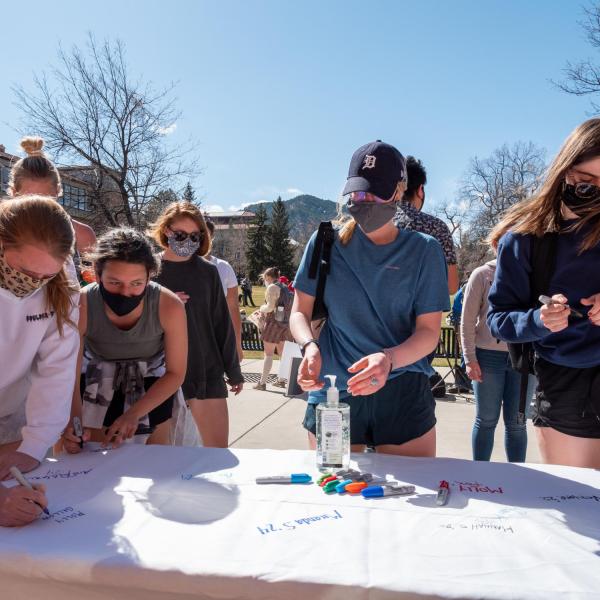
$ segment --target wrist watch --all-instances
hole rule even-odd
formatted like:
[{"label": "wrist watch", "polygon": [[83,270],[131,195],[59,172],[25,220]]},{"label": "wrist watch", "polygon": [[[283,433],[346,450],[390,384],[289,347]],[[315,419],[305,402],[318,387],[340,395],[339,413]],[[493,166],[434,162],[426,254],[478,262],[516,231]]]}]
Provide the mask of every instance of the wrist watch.
[{"label": "wrist watch", "polygon": [[318,340],[313,338],[310,339],[300,344],[300,351],[302,356],[304,357],[306,348],[309,344],[314,343],[319,349],[320,351],[320,346]]}]

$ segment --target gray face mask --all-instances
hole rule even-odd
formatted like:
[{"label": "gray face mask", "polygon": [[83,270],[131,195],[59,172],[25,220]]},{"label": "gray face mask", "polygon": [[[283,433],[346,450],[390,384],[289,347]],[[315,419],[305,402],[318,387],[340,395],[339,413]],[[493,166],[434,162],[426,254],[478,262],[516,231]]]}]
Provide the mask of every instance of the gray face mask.
[{"label": "gray face mask", "polygon": [[355,204],[348,203],[348,211],[366,234],[371,233],[382,227],[394,218],[397,208],[396,202],[392,202],[388,204],[365,203]]}]

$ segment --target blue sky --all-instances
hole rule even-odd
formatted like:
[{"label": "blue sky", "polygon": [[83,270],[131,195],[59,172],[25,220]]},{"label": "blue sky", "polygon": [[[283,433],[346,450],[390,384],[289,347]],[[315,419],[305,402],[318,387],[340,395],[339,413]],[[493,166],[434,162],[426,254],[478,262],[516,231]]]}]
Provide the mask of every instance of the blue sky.
[{"label": "blue sky", "polygon": [[118,37],[125,41],[130,68],[159,87],[175,80],[182,117],[170,135],[175,144],[192,136],[198,141],[203,172],[193,183],[206,205],[228,209],[252,202],[292,196],[301,192],[335,200],[345,179],[351,154],[358,146],[378,138],[396,145],[403,153],[420,157],[429,171],[428,203],[451,198],[471,156],[485,157],[502,144],[528,139],[547,149],[550,158],[572,128],[588,116],[589,101],[561,93],[548,80],[559,79],[566,61],[594,55],[579,26],[583,4],[576,0],[412,1],[337,0],[323,1],[184,0],[158,1],[103,0],[96,4],[73,1],[42,2],[31,0],[25,4],[4,3],[0,11],[0,46],[3,58],[0,73],[0,140],[10,152],[17,149],[18,136],[11,127],[18,125],[19,115],[10,87],[15,83],[31,86],[33,74],[54,64],[59,41],[66,47],[84,42],[87,30],[99,37]]}]

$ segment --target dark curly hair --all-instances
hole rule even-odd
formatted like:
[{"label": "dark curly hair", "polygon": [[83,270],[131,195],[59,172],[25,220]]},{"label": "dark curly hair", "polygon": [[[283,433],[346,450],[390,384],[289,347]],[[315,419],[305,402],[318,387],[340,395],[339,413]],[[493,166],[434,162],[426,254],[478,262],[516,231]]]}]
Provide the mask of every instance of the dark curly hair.
[{"label": "dark curly hair", "polygon": [[119,227],[108,231],[98,238],[94,251],[85,256],[85,260],[92,262],[98,275],[100,276],[107,262],[116,261],[144,265],[149,277],[155,276],[160,271],[160,261],[154,253],[152,244],[149,238],[141,232],[131,228]]}]

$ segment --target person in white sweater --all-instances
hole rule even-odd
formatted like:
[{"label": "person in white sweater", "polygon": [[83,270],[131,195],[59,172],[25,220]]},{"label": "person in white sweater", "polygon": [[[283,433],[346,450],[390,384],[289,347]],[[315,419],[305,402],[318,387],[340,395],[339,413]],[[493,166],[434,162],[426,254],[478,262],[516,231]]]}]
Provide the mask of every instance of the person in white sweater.
[{"label": "person in white sweater", "polygon": [[[55,200],[45,197],[27,196],[0,204],[0,364],[0,481],[9,478],[9,468],[15,466],[25,473],[36,468],[49,449],[59,438],[68,421],[79,341],[77,329],[79,293],[65,271],[65,263],[72,253],[74,244],[74,231],[70,218]],[[19,486],[10,489],[0,486],[0,525],[23,525],[37,518],[46,501],[41,486],[32,491]]]},{"label": "person in white sweater", "polygon": [[[526,426],[518,421],[521,374],[512,368],[506,343],[494,338],[486,322],[486,317],[488,310],[488,294],[493,281],[496,268],[496,260],[492,260],[474,270],[465,287],[460,328],[462,350],[465,359],[467,376],[472,380],[476,404],[476,416],[472,434],[472,451],[474,460],[489,461],[493,449],[495,429],[502,409],[505,428],[505,450],[508,462],[524,462],[526,458],[527,440]],[[532,396],[534,377],[530,382],[529,396]]]}]

